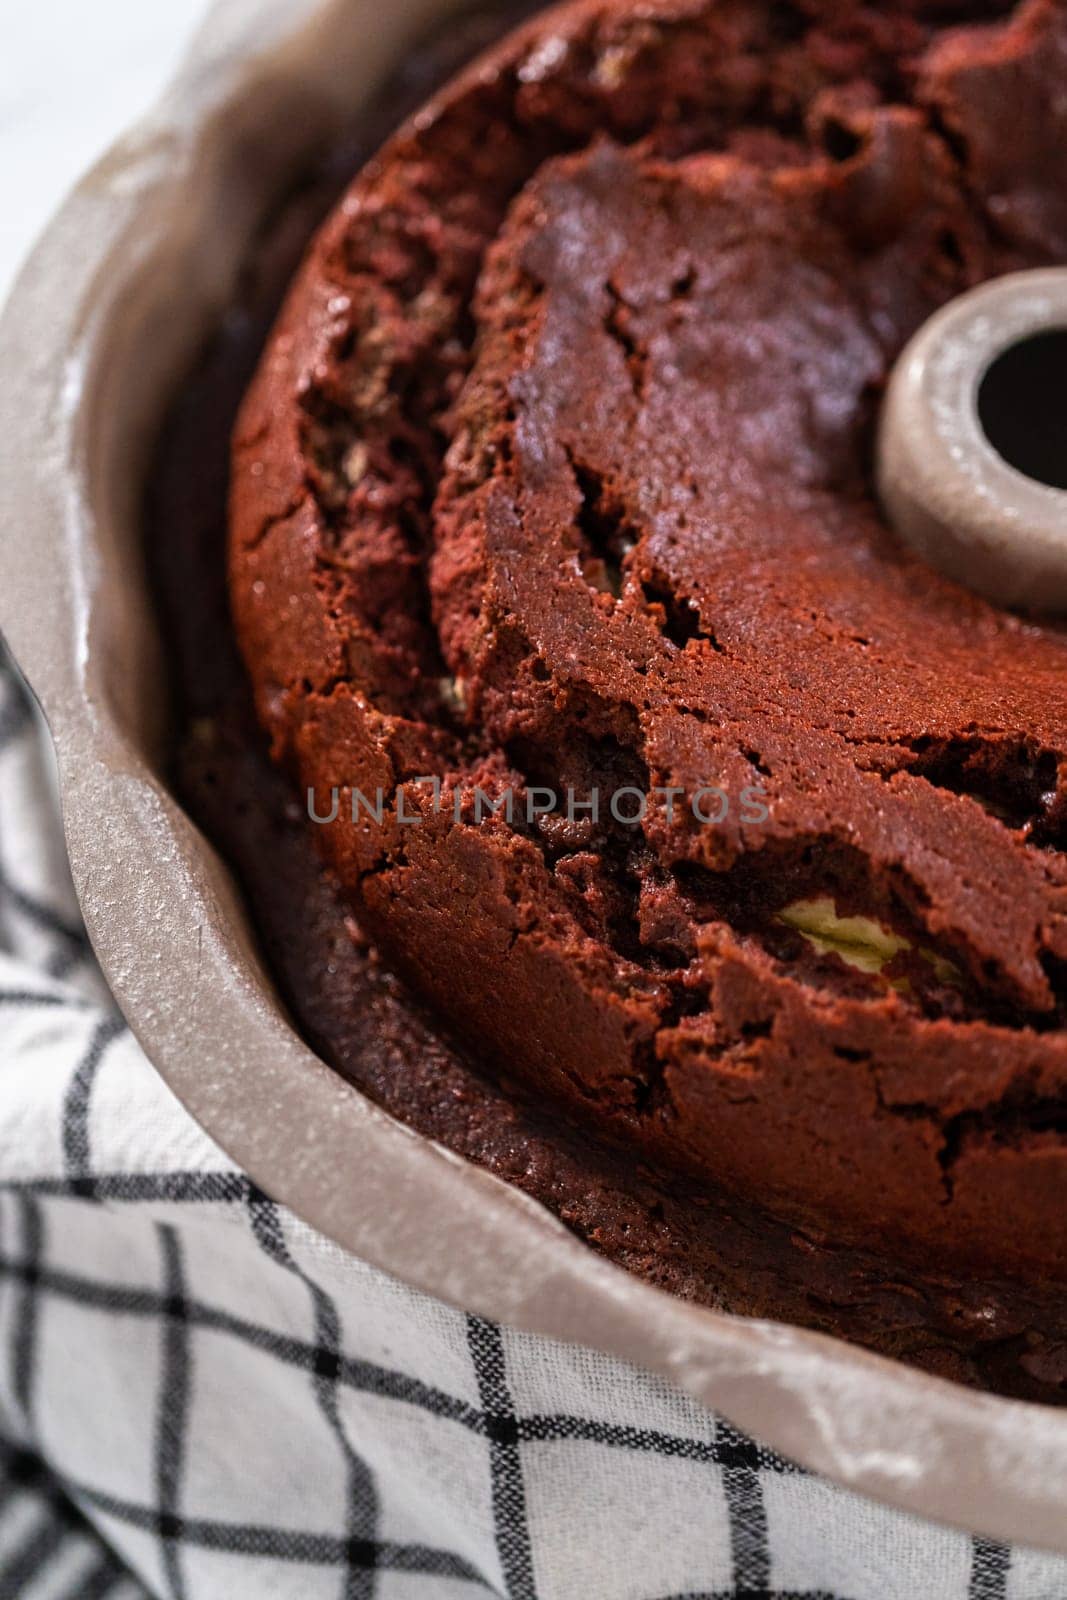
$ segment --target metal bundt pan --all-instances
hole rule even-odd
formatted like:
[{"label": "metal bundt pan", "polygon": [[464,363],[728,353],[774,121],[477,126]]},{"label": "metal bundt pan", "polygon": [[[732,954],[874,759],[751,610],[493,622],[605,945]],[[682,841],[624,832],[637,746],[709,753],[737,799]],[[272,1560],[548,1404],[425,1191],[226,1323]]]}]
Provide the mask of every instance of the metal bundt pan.
[{"label": "metal bundt pan", "polygon": [[1067,1551],[1067,1412],[981,1395],[809,1331],[714,1313],[667,1296],[594,1255],[536,1203],[395,1122],[320,1062],[295,1034],[258,959],[240,900],[220,859],[182,811],[165,780],[165,663],[146,589],[138,526],[144,463],[168,396],[227,294],[256,223],[302,157],[368,96],[444,0],[222,0],[159,109],[118,143],[66,202],[23,272],[0,325],[0,624],[47,716],[57,750],[69,850],[83,911],[99,960],[130,1025],[167,1083],[220,1145],[268,1191],[338,1244],[432,1295],[541,1335],[599,1348],[658,1373],[803,1465],[874,1499],[992,1536]]}]

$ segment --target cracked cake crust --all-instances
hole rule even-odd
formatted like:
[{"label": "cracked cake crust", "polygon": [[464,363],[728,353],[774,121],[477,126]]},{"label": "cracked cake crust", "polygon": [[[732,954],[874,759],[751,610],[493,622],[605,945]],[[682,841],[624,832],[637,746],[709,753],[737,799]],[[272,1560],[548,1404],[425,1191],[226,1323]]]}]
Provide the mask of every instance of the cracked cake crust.
[{"label": "cracked cake crust", "polygon": [[[1062,1285],[1067,1279],[1064,1106],[1067,927],[1067,641],[1059,630],[998,611],[929,572],[888,534],[871,490],[871,432],[887,370],[913,330],[941,303],[987,276],[1067,259],[1067,8],[1058,0],[978,5],[815,6],[675,0],[640,5],[579,2],[540,16],[451,83],[367,164],[311,248],[250,390],[234,438],[229,581],[238,636],[275,758],[317,795],[340,789],[339,817],[313,832],[343,896],[415,992],[533,1100],[613,1141],[639,1167],[752,1200],[789,1226],[913,1265]],[[525,795],[533,786],[649,796],[641,825],[555,813],[527,822],[476,814],[475,793]],[[662,797],[707,786],[766,796],[766,817],[737,806],[715,827]],[[879,958],[857,965],[838,931],[864,921],[882,934]],[[391,797],[381,820],[350,810],[352,790]]]}]

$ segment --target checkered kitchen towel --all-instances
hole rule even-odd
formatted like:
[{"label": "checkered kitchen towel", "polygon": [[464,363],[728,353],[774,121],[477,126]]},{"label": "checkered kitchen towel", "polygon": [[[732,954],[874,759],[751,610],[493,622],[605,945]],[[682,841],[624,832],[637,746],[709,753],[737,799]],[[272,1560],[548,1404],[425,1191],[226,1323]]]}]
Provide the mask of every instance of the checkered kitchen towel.
[{"label": "checkered kitchen towel", "polygon": [[968,1538],[868,1504],[794,1468],[652,1377],[596,1353],[519,1335],[435,1303],[341,1252],[258,1192],[189,1119],[150,1067],[111,1004],[84,938],[64,865],[45,741],[25,697],[0,659],[0,1600],[269,1600],[455,1600],[480,1593],[512,1600],[771,1600],[1066,1600],[1067,1561]]}]

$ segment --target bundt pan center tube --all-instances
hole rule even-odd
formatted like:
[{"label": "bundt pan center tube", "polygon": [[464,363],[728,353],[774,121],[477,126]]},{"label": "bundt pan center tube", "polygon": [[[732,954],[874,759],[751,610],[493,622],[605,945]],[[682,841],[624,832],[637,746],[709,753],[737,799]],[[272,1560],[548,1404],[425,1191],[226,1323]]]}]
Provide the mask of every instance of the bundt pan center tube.
[{"label": "bundt pan center tube", "polygon": [[1062,617],[1067,611],[1067,267],[1009,273],[950,302],[918,332],[895,367],[880,425],[878,460],[879,489],[894,526],[930,563],[996,603]]},{"label": "bundt pan center tube", "polygon": [[[233,285],[257,223],[311,146],[328,137],[440,7],[283,3],[222,5],[168,99],[79,187],[22,275],[0,329],[0,353],[8,379],[0,406],[3,629],[47,714],[56,743],[71,859],[90,934],[118,1000],[159,1071],[214,1137],[258,1182],[343,1246],[447,1301],[552,1337],[588,1343],[662,1373],[801,1463],[886,1502],[998,1536],[1067,1549],[1061,1514],[1067,1475],[1067,1418],[1053,1409],[969,1391],[823,1336],[766,1321],[737,1319],[665,1294],[598,1257],[525,1196],[400,1126],[318,1060],[295,1033],[262,966],[227,870],[180,809],[166,781],[165,663],[144,581],[139,507],[149,445],[174,387]],[[744,208],[761,250],[770,249],[785,206],[830,267],[840,258],[805,177],[780,185],[771,162],[742,151]],[[631,671],[645,665],[666,695],[674,655],[700,657],[709,684],[720,652],[684,610],[671,641],[669,608],[652,587],[626,611]],[[1038,973],[1002,941],[989,1016],[965,1014],[966,1025],[1015,1035],[1018,1009],[1044,1016],[1050,1010]],[[573,563],[605,578],[563,600],[557,633],[562,649],[579,604],[591,626],[613,626],[612,552],[577,548]],[[607,152],[612,167],[593,202],[624,206],[670,178],[651,151],[647,169]],[[701,226],[729,228],[736,172],[698,159],[687,179],[701,194]],[[636,961],[638,1002],[624,998],[621,1039],[662,1017],[660,991],[679,981]],[[596,487],[580,454],[542,462],[549,486],[571,513]],[[481,393],[467,392],[468,426],[499,427],[492,345],[506,356],[507,327],[487,337]],[[453,526],[484,485],[478,454],[457,446],[449,467]],[[897,1004],[903,1029],[926,1028],[939,972],[934,961]],[[986,1005],[968,986],[967,918],[957,908],[950,951],[935,953],[962,971],[962,1006]],[[542,604],[522,562],[498,562],[519,590],[506,598],[514,611]],[[545,156],[545,182],[596,184],[562,151]],[[598,357],[629,373],[626,293],[618,303],[619,335]],[[447,646],[457,666],[475,657],[458,602],[442,610],[457,624]],[[526,220],[517,212],[495,258],[507,278]],[[491,675],[480,666],[471,712],[491,728]],[[786,501],[829,493],[815,458]],[[770,973],[777,940],[825,936],[791,923],[760,943]],[[879,777],[887,794],[925,778],[904,766]],[[463,582],[463,561],[440,557],[440,592]],[[759,472],[744,470],[733,491],[755,492]],[[684,300],[688,267],[680,262],[672,300]],[[529,404],[565,402],[530,384]],[[876,376],[877,350],[857,333],[867,365]],[[790,904],[817,899],[814,885],[798,885]],[[499,504],[499,538],[509,537],[507,496]],[[813,352],[821,352],[817,307],[811,318]],[[848,768],[834,766],[842,785],[860,784]],[[761,463],[773,439],[750,440]],[[675,1033],[701,1018],[680,1012]],[[1025,1251],[1047,1250],[1036,1230]]]}]

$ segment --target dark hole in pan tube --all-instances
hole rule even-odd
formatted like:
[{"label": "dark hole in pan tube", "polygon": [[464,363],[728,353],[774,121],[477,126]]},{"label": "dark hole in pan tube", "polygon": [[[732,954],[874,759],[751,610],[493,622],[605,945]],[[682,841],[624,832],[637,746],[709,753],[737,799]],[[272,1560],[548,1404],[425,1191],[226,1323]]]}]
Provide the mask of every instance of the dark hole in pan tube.
[{"label": "dark hole in pan tube", "polygon": [[[1039,332],[1009,347],[993,361],[982,380],[978,396],[979,419],[989,443],[1008,464],[1026,476],[1052,488],[1067,489],[1067,327]],[[1063,532],[1067,539],[1067,518]]]}]

